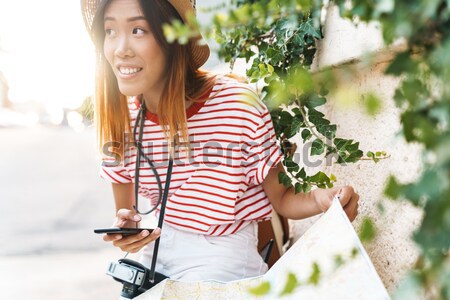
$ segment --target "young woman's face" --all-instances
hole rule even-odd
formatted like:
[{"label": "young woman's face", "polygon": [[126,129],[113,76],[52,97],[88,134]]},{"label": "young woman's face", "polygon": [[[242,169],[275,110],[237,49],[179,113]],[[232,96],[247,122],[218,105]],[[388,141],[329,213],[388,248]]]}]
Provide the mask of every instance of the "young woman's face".
[{"label": "young woman's face", "polygon": [[166,56],[157,42],[141,10],[138,0],[112,0],[106,9],[104,15],[104,27],[105,31],[104,50],[105,57],[110,64],[118,81],[119,88],[122,94],[129,96],[136,96],[142,94],[154,95],[161,91],[164,80],[164,72],[166,65]]}]

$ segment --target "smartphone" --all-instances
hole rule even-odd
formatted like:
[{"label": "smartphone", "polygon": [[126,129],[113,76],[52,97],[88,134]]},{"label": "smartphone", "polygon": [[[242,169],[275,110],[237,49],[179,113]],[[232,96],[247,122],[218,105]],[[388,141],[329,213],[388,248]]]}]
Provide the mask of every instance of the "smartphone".
[{"label": "smartphone", "polygon": [[94,229],[94,233],[101,234],[113,234],[132,235],[137,234],[144,230],[148,230],[150,233],[155,229],[144,228],[96,228],[98,229]]}]

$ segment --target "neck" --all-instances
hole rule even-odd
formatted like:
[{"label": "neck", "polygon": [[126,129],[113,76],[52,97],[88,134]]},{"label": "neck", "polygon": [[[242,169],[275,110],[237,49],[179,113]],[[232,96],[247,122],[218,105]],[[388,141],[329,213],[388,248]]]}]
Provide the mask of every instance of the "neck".
[{"label": "neck", "polygon": [[146,110],[151,112],[155,114],[156,114],[158,106],[159,100],[159,99],[157,100],[153,98],[143,97],[143,101],[145,104]]},{"label": "neck", "polygon": [[144,102],[147,110],[153,113],[157,113],[158,105],[160,101],[162,94],[162,88],[158,90],[149,91],[147,92],[142,94],[142,99]]},{"label": "neck", "polygon": [[[162,93],[156,94],[144,93],[146,94],[142,94],[142,98],[141,101],[145,102],[146,110],[154,114],[156,114],[158,109],[159,102],[161,98]],[[186,100],[185,101],[185,109],[188,109],[194,102]]]}]

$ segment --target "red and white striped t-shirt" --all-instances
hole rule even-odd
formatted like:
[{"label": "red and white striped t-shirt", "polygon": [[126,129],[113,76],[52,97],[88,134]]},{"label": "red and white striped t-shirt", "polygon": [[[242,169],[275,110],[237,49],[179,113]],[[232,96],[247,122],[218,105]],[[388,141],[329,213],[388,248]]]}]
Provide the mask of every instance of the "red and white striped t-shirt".
[{"label": "red and white striped t-shirt", "polygon": [[[227,77],[218,78],[206,102],[192,104],[186,111],[191,148],[191,155],[187,156],[185,147],[176,147],[171,181],[164,221],[181,230],[215,236],[231,234],[236,232],[252,221],[270,218],[272,207],[261,185],[270,168],[276,166],[283,156],[277,142],[269,111],[250,86]],[[164,188],[169,157],[168,144],[159,125],[157,115],[147,112],[142,143],[144,151],[153,162],[156,167]],[[127,183],[134,182],[135,171],[136,149],[131,147],[125,151],[124,163],[113,165],[105,158],[101,167],[100,176],[114,183]],[[149,165],[142,159],[141,166],[139,195],[149,199],[154,204],[158,199],[159,192],[155,177]],[[140,105],[138,98],[131,98],[129,102],[131,121],[133,127]]]}]

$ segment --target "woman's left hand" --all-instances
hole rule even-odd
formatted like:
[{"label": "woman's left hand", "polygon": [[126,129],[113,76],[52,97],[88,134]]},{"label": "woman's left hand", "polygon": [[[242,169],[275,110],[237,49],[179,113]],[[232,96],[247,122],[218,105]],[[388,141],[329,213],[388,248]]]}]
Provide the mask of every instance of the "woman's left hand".
[{"label": "woman's left hand", "polygon": [[343,187],[337,187],[329,189],[317,189],[313,191],[314,199],[319,209],[323,212],[327,211],[331,205],[332,201],[335,196],[339,196],[340,201],[342,206],[350,221],[353,221],[356,217],[358,213],[358,204],[359,196],[354,190],[352,186],[345,186]]}]

